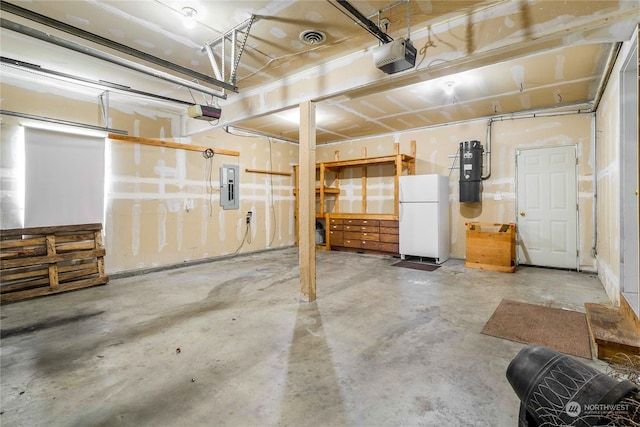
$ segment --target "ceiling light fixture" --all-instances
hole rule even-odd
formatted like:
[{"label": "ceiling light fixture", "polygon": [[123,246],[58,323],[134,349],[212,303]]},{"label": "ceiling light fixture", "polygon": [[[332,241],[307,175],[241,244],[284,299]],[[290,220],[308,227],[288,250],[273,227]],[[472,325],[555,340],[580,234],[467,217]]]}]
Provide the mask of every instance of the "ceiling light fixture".
[{"label": "ceiling light fixture", "polygon": [[444,85],[444,90],[445,94],[449,96],[453,95],[455,83],[452,81],[447,81]]},{"label": "ceiling light fixture", "polygon": [[198,13],[196,9],[189,7],[183,7],[182,9],[183,19],[183,23],[186,28],[191,29],[195,27],[197,23],[196,18],[196,17]]},{"label": "ceiling light fixture", "polygon": [[[293,109],[286,110],[279,113],[275,114],[275,116],[290,123],[298,125],[300,124],[300,115],[299,108],[291,108]],[[316,110],[316,118],[315,116],[316,125],[328,122],[332,117],[321,111]]]}]

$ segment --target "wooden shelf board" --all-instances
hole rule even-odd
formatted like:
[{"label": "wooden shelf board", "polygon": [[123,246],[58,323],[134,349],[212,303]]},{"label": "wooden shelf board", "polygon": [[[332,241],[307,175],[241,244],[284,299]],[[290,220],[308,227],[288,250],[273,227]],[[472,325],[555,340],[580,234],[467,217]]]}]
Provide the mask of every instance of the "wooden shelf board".
[{"label": "wooden shelf board", "polygon": [[[326,194],[340,194],[340,189],[338,188],[325,187],[324,191],[325,193]],[[320,192],[320,188],[316,188],[316,193],[318,193]]]},{"label": "wooden shelf board", "polygon": [[362,166],[386,164],[395,164],[398,156],[399,156],[404,164],[414,160],[415,157],[404,154],[397,155],[390,155],[348,160],[344,160],[325,162],[324,163],[326,169],[331,169],[347,167]]},{"label": "wooden shelf board", "polygon": [[330,218],[339,219],[357,219],[380,220],[399,220],[399,216],[394,214],[378,214],[356,213],[329,213]]},{"label": "wooden shelf board", "polygon": [[246,167],[245,172],[256,173],[268,174],[286,176],[290,176],[293,175],[289,172],[274,171],[270,170],[258,169],[247,168]]},{"label": "wooden shelf board", "polygon": [[[340,189],[328,187],[325,187],[324,191],[326,195],[327,194],[340,194]],[[315,191],[316,195],[320,193],[320,188],[316,188]],[[295,190],[292,190],[294,195],[297,195],[297,190],[293,189]]]}]

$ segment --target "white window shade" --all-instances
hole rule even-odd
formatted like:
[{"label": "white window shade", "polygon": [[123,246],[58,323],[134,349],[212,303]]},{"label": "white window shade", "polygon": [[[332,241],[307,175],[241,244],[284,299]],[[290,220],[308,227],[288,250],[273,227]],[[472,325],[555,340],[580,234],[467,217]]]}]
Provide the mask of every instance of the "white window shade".
[{"label": "white window shade", "polygon": [[25,134],[25,210],[24,227],[33,227],[80,224],[91,223],[102,223],[104,215],[104,193],[105,143],[103,138],[56,132],[39,129],[27,128]]}]

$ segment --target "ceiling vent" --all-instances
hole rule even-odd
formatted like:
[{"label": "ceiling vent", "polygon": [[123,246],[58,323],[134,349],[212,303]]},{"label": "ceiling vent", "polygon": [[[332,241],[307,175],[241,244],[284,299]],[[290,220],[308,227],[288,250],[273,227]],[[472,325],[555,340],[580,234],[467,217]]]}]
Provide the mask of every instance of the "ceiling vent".
[{"label": "ceiling vent", "polygon": [[301,41],[307,44],[312,45],[316,45],[324,43],[326,39],[326,36],[323,32],[315,30],[306,30],[301,32],[299,37]]}]

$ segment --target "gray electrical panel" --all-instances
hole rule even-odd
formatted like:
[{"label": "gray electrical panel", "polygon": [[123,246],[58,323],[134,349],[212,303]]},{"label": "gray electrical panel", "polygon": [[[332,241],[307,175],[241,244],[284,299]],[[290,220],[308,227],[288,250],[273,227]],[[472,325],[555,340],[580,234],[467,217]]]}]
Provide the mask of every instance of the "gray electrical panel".
[{"label": "gray electrical panel", "polygon": [[239,165],[223,165],[220,170],[220,204],[222,208],[226,210],[233,209],[239,209]]}]

